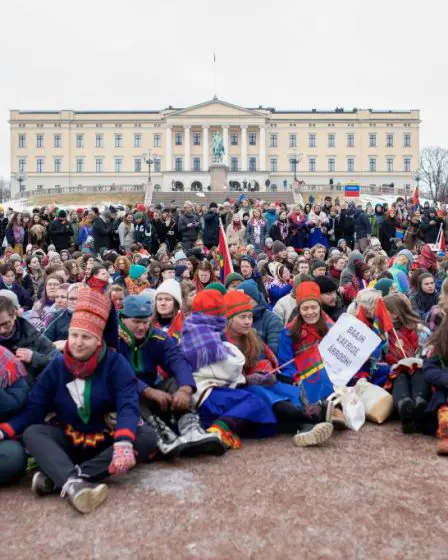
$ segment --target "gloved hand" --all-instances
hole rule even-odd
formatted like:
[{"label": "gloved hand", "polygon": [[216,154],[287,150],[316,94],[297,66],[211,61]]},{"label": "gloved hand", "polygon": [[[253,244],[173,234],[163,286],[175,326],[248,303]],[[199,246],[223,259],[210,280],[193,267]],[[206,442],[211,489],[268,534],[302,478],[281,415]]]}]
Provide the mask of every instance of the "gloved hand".
[{"label": "gloved hand", "polygon": [[254,385],[271,386],[276,383],[276,378],[275,374],[269,372],[267,373],[259,372],[255,372],[247,377],[247,385]]},{"label": "gloved hand", "polygon": [[118,475],[127,473],[136,465],[135,452],[131,442],[123,441],[113,443],[114,447],[112,460],[107,471],[112,475]]}]

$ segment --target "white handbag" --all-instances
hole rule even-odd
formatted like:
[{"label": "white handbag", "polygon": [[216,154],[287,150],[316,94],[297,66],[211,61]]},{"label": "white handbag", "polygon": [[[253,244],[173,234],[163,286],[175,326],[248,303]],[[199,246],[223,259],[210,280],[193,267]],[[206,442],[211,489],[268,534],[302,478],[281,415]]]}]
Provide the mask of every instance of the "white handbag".
[{"label": "white handbag", "polygon": [[354,387],[338,387],[334,393],[329,396],[327,400],[331,401],[335,404],[341,405],[344,414],[347,427],[354,431],[359,431],[365,422],[365,409],[363,404],[356,392]]}]

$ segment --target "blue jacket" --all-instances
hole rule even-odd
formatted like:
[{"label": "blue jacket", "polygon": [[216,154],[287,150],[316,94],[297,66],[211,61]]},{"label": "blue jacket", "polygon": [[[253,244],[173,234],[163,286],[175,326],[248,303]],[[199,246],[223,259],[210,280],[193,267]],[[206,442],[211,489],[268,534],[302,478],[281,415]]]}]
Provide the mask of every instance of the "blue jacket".
[{"label": "blue jacket", "polygon": [[59,356],[51,362],[38,378],[29,395],[28,402],[24,410],[6,423],[0,424],[0,428],[7,437],[12,438],[17,434],[21,433],[29,426],[33,424],[42,424],[48,412],[56,412],[56,421],[65,428],[70,425],[76,430],[84,434],[93,434],[102,433],[108,429],[104,418],[107,413],[116,412],[117,420],[115,435],[115,440],[123,440],[134,441],[138,421],[140,416],[138,398],[137,381],[132,369],[124,358],[118,353],[106,350],[105,354],[92,377],[90,405],[91,411],[89,422],[84,423],[78,414],[77,407],[66,386],[74,379],[65,366],[63,356]]},{"label": "blue jacket", "polygon": [[44,335],[51,341],[53,342],[61,340],[68,340],[68,331],[72,315],[72,310],[65,309],[57,315],[44,331]]},{"label": "blue jacket", "polygon": [[436,412],[440,407],[448,402],[448,368],[444,367],[441,362],[438,356],[424,360],[423,367],[423,373],[426,382],[434,388],[430,402],[427,409],[427,412]]},{"label": "blue jacket", "polygon": [[271,284],[269,288],[269,298],[271,303],[270,307],[271,309],[274,307],[278,300],[287,295],[293,290],[291,284],[286,284],[285,286],[281,287],[275,284]]},{"label": "blue jacket", "polygon": [[282,320],[277,314],[267,309],[266,305],[258,304],[253,310],[253,326],[258,334],[276,355],[277,354],[280,335],[283,328]]},{"label": "blue jacket", "polygon": [[12,386],[2,389],[0,387],[0,421],[6,421],[21,410],[26,403],[29,390],[29,386],[26,380],[20,377]]},{"label": "blue jacket", "polygon": [[152,326],[147,336],[140,344],[136,344],[135,340],[131,334],[124,326],[120,321],[120,334],[118,350],[133,367],[138,379],[138,390],[140,394],[148,387],[155,387],[158,381],[157,370],[160,366],[168,376],[175,378],[179,386],[190,386],[195,393],[196,387],[191,366],[182,353],[176,340],[160,329]]},{"label": "blue jacket", "polygon": [[269,231],[276,221],[278,220],[279,216],[276,210],[274,209],[269,209],[262,215],[265,220],[267,224],[267,230]]}]

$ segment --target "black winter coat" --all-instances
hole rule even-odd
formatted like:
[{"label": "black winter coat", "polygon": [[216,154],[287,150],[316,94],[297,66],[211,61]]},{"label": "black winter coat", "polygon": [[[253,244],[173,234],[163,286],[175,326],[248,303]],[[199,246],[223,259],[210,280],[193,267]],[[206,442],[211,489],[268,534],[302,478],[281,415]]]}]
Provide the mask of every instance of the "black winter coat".
[{"label": "black winter coat", "polygon": [[151,222],[147,221],[140,224],[134,224],[134,239],[136,243],[140,243],[144,248],[152,254],[156,253],[159,247],[159,242],[157,236],[156,230]]},{"label": "black winter coat", "polygon": [[92,227],[92,234],[94,241],[94,251],[98,254],[101,248],[111,249],[113,246],[113,228],[111,222],[107,222],[100,217],[99,217],[94,220]]},{"label": "black winter coat", "polygon": [[[18,301],[20,306],[24,308],[24,310],[28,310],[32,308],[33,303],[32,301],[32,297],[21,285],[16,282],[15,281],[12,285],[11,291],[17,295]],[[0,289],[7,289],[4,283],[2,278],[0,278]]]},{"label": "black winter coat", "polygon": [[57,252],[63,249],[68,249],[71,245],[73,235],[73,230],[71,224],[64,218],[56,218],[55,220],[51,221],[48,227],[48,235],[50,242],[54,244]]},{"label": "black winter coat", "polygon": [[368,235],[371,235],[371,225],[367,215],[362,210],[358,210],[355,214],[354,227],[355,225],[355,232],[357,240],[367,238]]},{"label": "black winter coat", "polygon": [[[185,213],[180,216],[178,223],[178,230],[181,237],[183,243],[186,243],[192,246],[198,237],[201,230],[201,225],[199,216],[196,213],[186,214]],[[187,226],[191,223],[195,225],[192,228]]]},{"label": "black winter coat", "polygon": [[217,247],[219,242],[219,227],[220,215],[213,211],[209,210],[204,216],[204,222],[203,241],[205,246],[210,250],[213,246]]},{"label": "black winter coat", "polygon": [[[440,225],[443,224],[443,231],[445,228],[445,223],[443,219],[436,216],[432,218],[428,216],[423,216],[421,224],[420,229],[423,239],[425,243],[436,243],[439,233],[440,229]],[[435,221],[435,225],[430,224],[431,221]]]}]

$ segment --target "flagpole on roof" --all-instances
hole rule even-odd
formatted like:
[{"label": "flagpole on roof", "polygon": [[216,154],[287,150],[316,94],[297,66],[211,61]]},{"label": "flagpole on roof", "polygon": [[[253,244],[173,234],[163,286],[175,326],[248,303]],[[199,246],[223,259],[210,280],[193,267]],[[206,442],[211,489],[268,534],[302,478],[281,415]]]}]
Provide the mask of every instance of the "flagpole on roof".
[{"label": "flagpole on roof", "polygon": [[216,54],[214,50],[213,57],[213,64],[214,82],[214,99],[217,99],[217,95],[216,76]]}]

